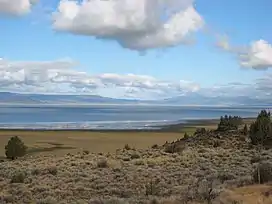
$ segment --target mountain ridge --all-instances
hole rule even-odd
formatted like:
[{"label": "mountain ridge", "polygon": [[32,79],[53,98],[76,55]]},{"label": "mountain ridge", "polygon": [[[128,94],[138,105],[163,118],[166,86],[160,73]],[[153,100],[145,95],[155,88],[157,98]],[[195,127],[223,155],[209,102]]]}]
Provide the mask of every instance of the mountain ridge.
[{"label": "mountain ridge", "polygon": [[270,106],[272,105],[269,100],[260,99],[256,98],[252,98],[244,96],[233,97],[223,96],[216,96],[212,97],[204,96],[200,94],[196,93],[192,93],[187,95],[174,97],[160,100],[149,100],[127,99],[122,99],[106,97],[101,96],[97,95],[77,95],[69,94],[71,95],[57,94],[42,94],[22,93],[0,92],[0,104],[26,104],[30,105],[49,104],[135,104],[174,105],[227,105],[225,106],[234,105],[259,105]]}]

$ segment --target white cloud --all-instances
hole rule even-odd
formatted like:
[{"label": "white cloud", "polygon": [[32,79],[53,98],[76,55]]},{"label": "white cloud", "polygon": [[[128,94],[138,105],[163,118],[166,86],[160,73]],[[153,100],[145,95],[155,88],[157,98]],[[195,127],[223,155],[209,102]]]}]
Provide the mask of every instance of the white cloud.
[{"label": "white cloud", "polygon": [[16,62],[0,59],[0,83],[1,91],[31,92],[48,93],[66,93],[89,94],[97,94],[114,97],[124,97],[129,96],[134,98],[149,97],[168,97],[198,90],[199,88],[198,84],[186,81],[170,81],[160,80],[150,76],[129,74],[123,75],[108,73],[96,75],[92,75],[78,71],[74,68],[79,64],[71,60],[67,59],[43,62]]},{"label": "white cloud", "polygon": [[264,40],[253,41],[250,45],[251,46],[233,46],[229,43],[228,38],[225,36],[219,39],[216,45],[222,49],[229,52],[234,53],[237,58],[241,67],[250,68],[258,70],[272,68],[272,45],[268,42]]},{"label": "white cloud", "polygon": [[58,7],[58,11],[53,14],[53,25],[56,30],[70,32],[76,34],[93,36],[97,38],[115,40],[124,47],[136,50],[145,50],[155,48],[159,48],[175,46],[181,43],[186,43],[191,42],[190,34],[195,32],[202,28],[204,21],[195,9],[193,5],[194,0],[111,0],[107,1],[95,0],[83,0],[82,2],[75,0],[61,0]]},{"label": "white cloud", "polygon": [[38,1],[39,0],[0,0],[0,13],[11,15],[22,15],[27,13],[30,12],[32,5]]},{"label": "white cloud", "polygon": [[195,92],[207,97],[235,97],[242,96],[267,100],[272,100],[272,75],[267,75],[249,84],[240,83],[218,84],[211,87],[201,87],[196,83],[182,80],[176,81],[163,80],[155,78],[151,76],[130,74],[122,74],[108,73],[93,75],[75,69],[80,64],[72,60],[68,59],[41,62],[37,61],[22,62],[0,59],[0,91],[20,92],[66,94],[95,94],[108,97],[119,98],[155,99],[168,98],[183,95],[190,97],[190,93]]},{"label": "white cloud", "polygon": [[239,56],[241,66],[250,68],[259,69],[263,69],[272,68],[272,45],[267,42],[268,41],[263,40],[259,40],[259,41],[252,42],[247,52],[245,53],[241,53]]}]

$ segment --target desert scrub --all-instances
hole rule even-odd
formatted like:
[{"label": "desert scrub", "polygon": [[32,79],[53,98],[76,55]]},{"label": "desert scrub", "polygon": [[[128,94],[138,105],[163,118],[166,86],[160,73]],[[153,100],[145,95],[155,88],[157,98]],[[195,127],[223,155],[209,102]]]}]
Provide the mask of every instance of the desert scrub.
[{"label": "desert scrub", "polygon": [[57,175],[57,173],[58,171],[56,166],[50,166],[52,167],[48,167],[47,170],[49,174],[53,175]]},{"label": "desert scrub", "polygon": [[97,167],[100,168],[108,168],[109,166],[107,159],[103,158],[102,158],[98,160],[97,163]]},{"label": "desert scrub", "polygon": [[140,166],[141,165],[145,165],[145,163],[143,159],[138,159],[134,161],[134,164]]},{"label": "desert scrub", "polygon": [[131,154],[131,159],[139,159],[141,156],[138,154],[140,153],[134,152]]},{"label": "desert scrub", "polygon": [[172,143],[174,144],[170,144],[166,145],[165,149],[163,150],[167,153],[180,153],[185,149],[184,146],[177,143]]},{"label": "desert scrub", "polygon": [[41,170],[37,168],[35,168],[31,170],[31,174],[33,175],[37,175],[41,174]]},{"label": "desert scrub", "polygon": [[22,171],[18,171],[14,173],[12,177],[10,182],[13,183],[24,183],[25,180],[27,176],[26,172]]},{"label": "desert scrub", "polygon": [[36,204],[57,204],[58,203],[56,199],[50,196],[47,197],[43,199],[40,199],[36,201]]}]

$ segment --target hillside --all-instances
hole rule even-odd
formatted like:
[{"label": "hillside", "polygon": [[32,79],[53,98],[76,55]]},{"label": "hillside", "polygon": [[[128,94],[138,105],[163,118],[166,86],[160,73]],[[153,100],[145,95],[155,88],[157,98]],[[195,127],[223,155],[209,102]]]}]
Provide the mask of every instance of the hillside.
[{"label": "hillside", "polygon": [[[59,157],[41,155],[27,156],[19,160],[11,162],[7,161],[0,163],[0,203],[78,203],[82,204],[113,203],[160,203],[167,204],[198,203],[205,204],[210,198],[213,204],[227,204],[238,203],[255,204],[262,200],[259,204],[267,204],[271,203],[272,186],[266,185],[260,185],[254,186],[254,173],[257,163],[261,161],[271,165],[272,161],[272,149],[263,150],[260,154],[257,148],[251,145],[245,136],[239,131],[220,132],[214,131],[205,131],[188,138],[184,138],[171,143],[147,149],[134,149],[127,146],[112,153],[102,152],[98,154],[84,151]],[[177,147],[175,153],[166,153],[168,145]],[[253,191],[256,196],[251,196]]]}]

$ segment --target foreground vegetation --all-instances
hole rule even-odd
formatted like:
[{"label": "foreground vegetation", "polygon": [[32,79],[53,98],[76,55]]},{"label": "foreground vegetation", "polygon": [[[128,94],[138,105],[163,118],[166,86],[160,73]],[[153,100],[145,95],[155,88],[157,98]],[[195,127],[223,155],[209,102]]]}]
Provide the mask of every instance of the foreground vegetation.
[{"label": "foreground vegetation", "polygon": [[[266,112],[261,112],[256,120],[246,129],[243,121],[234,117],[224,117],[215,130],[208,130],[204,128],[197,129],[194,133],[188,132],[185,137],[160,145],[154,145],[150,148],[134,148],[130,143],[110,153],[103,151],[103,145],[100,146],[100,153],[93,153],[87,149],[55,157],[48,154],[30,154],[13,161],[3,160],[0,164],[0,203],[20,203],[55,204],[59,203],[86,204],[98,204],[109,203],[113,204],[130,203],[147,203],[180,204],[190,203],[199,204],[209,203],[216,204],[272,204],[272,187],[270,183],[272,179],[272,150],[270,143],[272,138],[270,114]],[[154,136],[154,142],[159,144]]]}]

